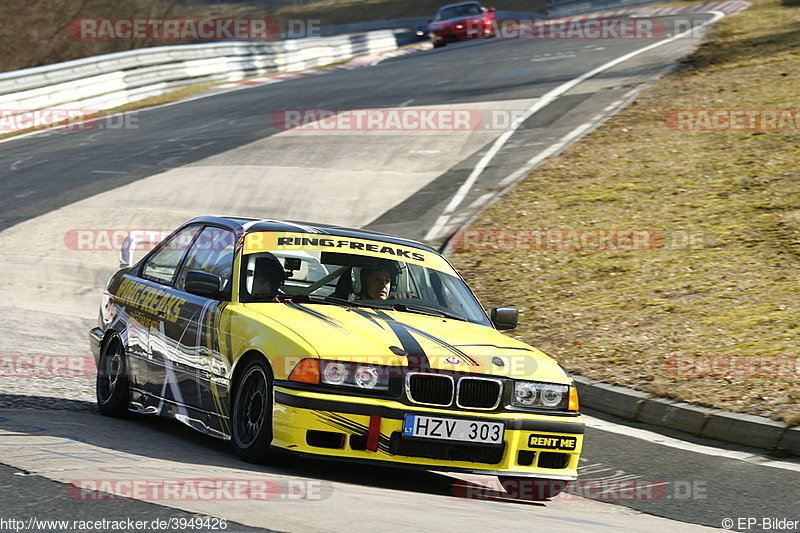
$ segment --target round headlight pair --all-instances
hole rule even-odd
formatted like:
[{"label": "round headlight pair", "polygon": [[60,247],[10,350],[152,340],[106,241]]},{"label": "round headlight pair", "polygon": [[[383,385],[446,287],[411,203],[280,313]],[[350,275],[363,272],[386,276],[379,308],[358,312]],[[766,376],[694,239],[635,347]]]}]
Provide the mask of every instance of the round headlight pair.
[{"label": "round headlight pair", "polygon": [[377,367],[369,365],[359,365],[333,361],[329,361],[324,363],[323,367],[322,378],[323,383],[333,385],[348,385],[366,389],[374,389],[379,383],[381,375]]},{"label": "round headlight pair", "polygon": [[563,402],[569,389],[568,386],[563,385],[520,381],[515,382],[513,404],[524,407],[541,407],[552,408],[559,407]]}]

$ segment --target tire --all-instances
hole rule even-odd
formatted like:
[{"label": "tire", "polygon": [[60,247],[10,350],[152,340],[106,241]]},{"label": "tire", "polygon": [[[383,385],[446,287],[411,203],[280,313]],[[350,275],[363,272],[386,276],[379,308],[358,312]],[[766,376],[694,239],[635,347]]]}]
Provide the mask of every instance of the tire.
[{"label": "tire", "polygon": [[128,407],[130,398],[129,381],[124,347],[122,341],[118,336],[113,335],[104,345],[100,355],[96,383],[96,395],[98,407],[102,415],[114,417],[126,417],[128,413]]},{"label": "tire", "polygon": [[258,358],[249,362],[242,372],[241,378],[237,380],[233,396],[234,400],[232,411],[232,439],[236,452],[240,458],[247,462],[261,464],[269,464],[275,458],[269,447],[272,441],[272,374],[264,359]]},{"label": "tire", "polygon": [[554,497],[560,494],[568,485],[570,481],[552,479],[515,477],[505,476],[498,476],[500,482],[509,497],[516,499],[538,501],[546,500]]},{"label": "tire", "polygon": [[445,44],[447,43],[440,42],[436,42],[432,44],[434,49],[441,48],[447,45]]}]

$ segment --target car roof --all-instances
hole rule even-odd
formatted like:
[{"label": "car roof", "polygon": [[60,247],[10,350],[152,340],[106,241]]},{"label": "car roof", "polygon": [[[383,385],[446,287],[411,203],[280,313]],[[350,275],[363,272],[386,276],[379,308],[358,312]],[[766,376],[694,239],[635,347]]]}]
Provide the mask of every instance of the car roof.
[{"label": "car roof", "polygon": [[458,2],[460,3],[456,3],[445,5],[439,8],[438,11],[448,8],[465,5],[477,5],[481,8],[481,4],[478,2]]},{"label": "car roof", "polygon": [[223,226],[233,230],[245,233],[262,232],[288,232],[338,236],[344,237],[370,239],[389,243],[409,246],[437,253],[437,249],[420,242],[374,231],[333,225],[295,221],[273,219],[230,216],[202,216],[191,220],[185,224],[202,223]]}]

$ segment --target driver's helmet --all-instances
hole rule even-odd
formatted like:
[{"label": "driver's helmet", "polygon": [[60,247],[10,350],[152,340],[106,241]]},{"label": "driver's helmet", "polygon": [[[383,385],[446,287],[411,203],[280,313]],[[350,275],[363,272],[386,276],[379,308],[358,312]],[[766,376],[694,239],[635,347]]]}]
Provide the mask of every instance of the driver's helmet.
[{"label": "driver's helmet", "polygon": [[252,291],[253,296],[260,299],[271,298],[277,295],[279,288],[287,277],[286,271],[280,261],[273,254],[267,254],[255,258]]},{"label": "driver's helmet", "polygon": [[384,271],[388,273],[390,277],[390,292],[396,292],[398,287],[400,271],[400,266],[396,261],[386,260],[377,260],[374,264],[356,269],[354,269],[353,276],[353,293],[362,298],[367,298],[366,289],[368,276],[373,273],[379,271]]}]

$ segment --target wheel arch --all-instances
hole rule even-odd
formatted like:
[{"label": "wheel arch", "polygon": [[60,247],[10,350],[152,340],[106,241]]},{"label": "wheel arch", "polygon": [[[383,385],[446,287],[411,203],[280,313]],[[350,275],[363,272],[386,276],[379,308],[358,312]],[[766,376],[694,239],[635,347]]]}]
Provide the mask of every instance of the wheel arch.
[{"label": "wheel arch", "polygon": [[247,368],[249,362],[253,360],[261,360],[266,364],[270,374],[274,375],[271,362],[267,356],[262,351],[255,349],[249,349],[244,353],[235,361],[232,369],[229,392],[228,396],[229,400],[229,406],[232,410],[236,394],[238,383],[241,378],[245,368]]}]

